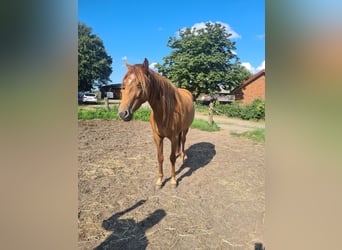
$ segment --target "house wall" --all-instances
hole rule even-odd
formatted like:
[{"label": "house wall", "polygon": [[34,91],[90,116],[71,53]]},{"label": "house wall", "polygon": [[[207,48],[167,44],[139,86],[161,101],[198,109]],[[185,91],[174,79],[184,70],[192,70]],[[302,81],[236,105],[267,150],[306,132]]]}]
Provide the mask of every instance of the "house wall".
[{"label": "house wall", "polygon": [[258,78],[245,87],[241,89],[239,89],[236,93],[236,100],[242,100],[243,103],[246,104],[252,103],[254,99],[261,99],[265,100],[265,75],[263,75]]}]

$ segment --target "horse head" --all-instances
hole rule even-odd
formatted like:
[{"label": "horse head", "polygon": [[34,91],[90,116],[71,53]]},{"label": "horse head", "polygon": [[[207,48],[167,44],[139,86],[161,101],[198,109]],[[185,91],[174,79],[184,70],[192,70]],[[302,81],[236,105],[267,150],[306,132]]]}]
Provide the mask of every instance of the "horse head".
[{"label": "horse head", "polygon": [[145,102],[148,100],[148,90],[147,86],[149,82],[149,64],[146,58],[142,64],[131,65],[126,62],[125,63],[128,70],[124,77],[121,92],[121,102],[119,108],[119,115],[122,120],[126,121],[130,121],[133,117],[133,113]]}]

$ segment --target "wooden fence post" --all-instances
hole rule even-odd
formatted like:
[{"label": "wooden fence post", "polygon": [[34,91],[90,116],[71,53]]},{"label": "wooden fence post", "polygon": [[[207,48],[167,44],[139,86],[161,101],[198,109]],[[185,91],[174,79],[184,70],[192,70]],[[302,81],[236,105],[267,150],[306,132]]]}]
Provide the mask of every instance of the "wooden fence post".
[{"label": "wooden fence post", "polygon": [[108,97],[105,97],[104,99],[105,103],[104,101],[105,109],[107,111],[109,111],[109,106]]},{"label": "wooden fence post", "polygon": [[213,110],[214,112],[213,104],[214,103],[210,102],[209,107],[209,116],[208,120],[209,126],[212,126],[213,122]]}]

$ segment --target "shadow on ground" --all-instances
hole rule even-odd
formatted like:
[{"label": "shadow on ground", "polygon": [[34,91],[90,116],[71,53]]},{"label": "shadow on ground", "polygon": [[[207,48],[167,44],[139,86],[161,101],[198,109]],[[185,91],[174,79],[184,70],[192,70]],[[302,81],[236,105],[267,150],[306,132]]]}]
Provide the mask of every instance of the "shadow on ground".
[{"label": "shadow on ground", "polygon": [[95,248],[96,250],[123,249],[146,249],[148,242],[146,235],[146,231],[150,228],[157,224],[166,216],[166,212],[160,208],[156,210],[146,218],[138,223],[133,219],[119,219],[119,217],[132,210],[144,204],[146,200],[141,200],[134,205],[127,209],[121,212],[116,213],[109,218],[103,221],[102,227],[108,231],[114,232],[104,241],[100,245]]},{"label": "shadow on ground", "polygon": [[[186,156],[186,158],[182,165],[180,167],[176,172],[176,176],[180,174],[183,170],[187,171],[181,175],[182,176],[177,177],[177,187],[179,184],[183,179],[183,178],[191,176],[194,172],[200,168],[204,167],[213,159],[216,154],[215,145],[211,143],[205,142],[201,142],[190,146],[185,152]],[[165,179],[162,185],[162,187],[172,178],[168,177],[170,178]]]}]

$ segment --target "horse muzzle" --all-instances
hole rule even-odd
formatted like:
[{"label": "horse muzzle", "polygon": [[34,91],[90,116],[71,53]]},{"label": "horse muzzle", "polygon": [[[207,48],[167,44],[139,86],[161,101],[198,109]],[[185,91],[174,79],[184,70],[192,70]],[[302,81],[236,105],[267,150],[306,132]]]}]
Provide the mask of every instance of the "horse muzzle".
[{"label": "horse muzzle", "polygon": [[121,111],[119,112],[119,116],[122,120],[126,121],[130,121],[132,119],[133,115],[133,113],[128,110],[123,110],[125,111]]}]

